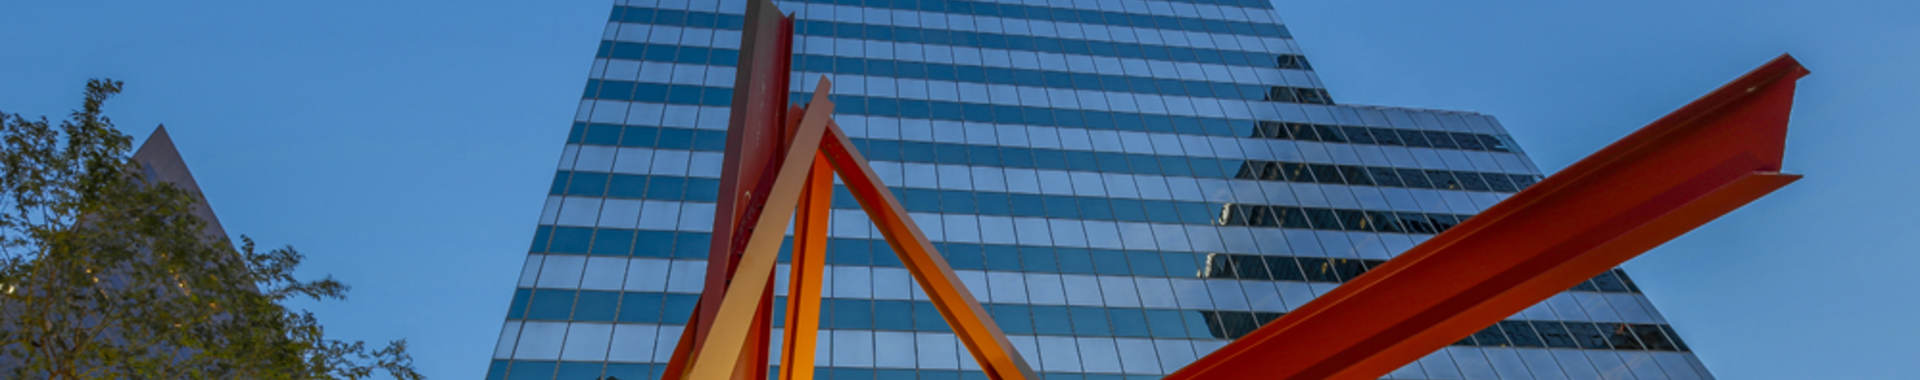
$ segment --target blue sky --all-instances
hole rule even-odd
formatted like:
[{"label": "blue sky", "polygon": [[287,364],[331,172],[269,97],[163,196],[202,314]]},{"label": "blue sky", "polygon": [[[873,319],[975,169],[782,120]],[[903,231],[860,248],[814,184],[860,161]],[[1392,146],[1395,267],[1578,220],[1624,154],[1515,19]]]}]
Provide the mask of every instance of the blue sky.
[{"label": "blue sky", "polygon": [[[85,78],[109,76],[129,83],[108,111],[125,131],[141,136],[165,122],[226,226],[269,245],[292,244],[310,256],[303,273],[330,274],[355,286],[348,301],[312,306],[336,337],[373,340],[408,337],[422,371],[436,378],[478,378],[484,367],[608,7],[607,1],[526,2],[485,0],[440,3],[356,0],[323,3],[219,0],[172,2],[23,0],[9,4],[0,22],[0,111],[59,117],[77,104]],[[1474,110],[1496,115],[1544,169],[1559,168],[1781,53],[1790,51],[1815,73],[1800,82],[1785,168],[1808,178],[1628,263],[1627,267],[1713,371],[1725,379],[1908,378],[1919,372],[1920,305],[1906,276],[1919,264],[1914,177],[1912,143],[1920,140],[1920,42],[1920,4],[1894,1],[1794,2],[1765,0],[1697,2],[1279,2],[1280,11],[1337,100],[1348,103]]]}]

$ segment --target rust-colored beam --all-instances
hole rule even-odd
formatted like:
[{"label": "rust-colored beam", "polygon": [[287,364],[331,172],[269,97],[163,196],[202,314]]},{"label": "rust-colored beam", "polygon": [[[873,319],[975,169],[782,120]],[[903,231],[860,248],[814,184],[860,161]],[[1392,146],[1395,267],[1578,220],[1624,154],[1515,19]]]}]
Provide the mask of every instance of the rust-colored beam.
[{"label": "rust-colored beam", "polygon": [[1375,379],[1796,180],[1799,176],[1779,173],[1795,81],[1808,72],[1789,56],[1781,56],[1502,202],[1263,327],[1172,374],[1166,379]]},{"label": "rust-colored beam", "polygon": [[[763,208],[754,211],[753,226],[744,234],[745,242],[734,275],[721,292],[703,294],[703,299],[716,296],[719,304],[705,341],[694,341],[685,379],[718,379],[732,376],[739,365],[742,352],[748,350],[765,350],[765,346],[747,347],[752,328],[768,326],[768,320],[757,318],[759,307],[773,297],[767,291],[784,234],[799,204],[802,191],[809,181],[814,156],[820,152],[821,141],[830,122],[833,104],[826,96],[830,89],[830,83],[822,77],[798,126],[781,157]],[[762,360],[752,365],[763,365],[767,361]]]},{"label": "rust-colored beam", "polygon": [[1020,379],[1035,378],[1029,366],[1006,338],[1004,333],[985,311],[909,216],[837,125],[828,125],[822,149],[847,188],[864,210],[955,333],[990,379]]},{"label": "rust-colored beam", "polygon": [[811,380],[813,376],[816,344],[821,308],[824,263],[832,194],[833,171],[831,165],[823,154],[816,154],[813,159],[814,163],[802,192],[794,224],[794,238],[790,265],[779,380]]},{"label": "rust-colored beam", "polygon": [[[766,204],[776,168],[782,163],[776,153],[784,149],[790,130],[787,101],[792,51],[792,18],[783,16],[769,0],[751,0],[748,5],[735,83],[719,188],[702,297],[682,333],[682,338],[669,362],[663,380],[679,380],[691,361],[692,347],[699,346],[710,333],[721,304],[717,298],[734,277],[746,238],[754,224],[755,211]],[[739,367],[730,378],[739,380],[764,378],[768,354],[765,348],[771,336],[771,324],[748,325],[750,344],[762,348],[742,351]],[[772,298],[769,294],[753,314],[757,320],[771,318]]]}]

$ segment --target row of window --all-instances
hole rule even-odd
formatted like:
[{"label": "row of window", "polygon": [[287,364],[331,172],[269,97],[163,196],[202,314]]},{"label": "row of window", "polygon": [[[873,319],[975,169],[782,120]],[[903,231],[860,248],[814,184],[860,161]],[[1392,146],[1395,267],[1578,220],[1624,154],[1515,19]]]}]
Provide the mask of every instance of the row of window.
[{"label": "row of window", "polygon": [[1171,2],[1179,2],[1197,4],[1228,6],[1259,9],[1273,9],[1272,4],[1269,0],[1164,0]]},{"label": "row of window", "polygon": [[[1307,69],[1298,57],[1284,58],[1279,54],[1192,47],[1158,45],[979,32],[810,20],[796,20],[796,35],[926,44],[1095,56],[1272,68]],[[715,13],[628,7],[621,7],[615,11],[615,18],[629,23],[702,27],[725,30],[740,30],[745,16]],[[603,40],[598,58],[620,58],[609,54],[616,42]]]},{"label": "row of window", "polygon": [[[586,362],[574,361],[492,360],[486,380],[645,380],[662,378],[666,370],[666,364]],[[827,380],[990,380],[983,372],[930,369],[892,369],[833,367],[819,366],[814,369],[814,379]],[[1080,373],[1041,373],[1046,380],[1160,380],[1160,375],[1131,375]],[[769,379],[776,378],[777,365],[769,368]]]},{"label": "row of window", "polygon": [[1126,26],[1223,34],[1237,34],[1281,38],[1293,38],[1282,25],[1228,20],[1115,12],[1069,8],[1062,8],[963,0],[789,0],[804,3],[817,3],[941,13],[1107,25]]},{"label": "row of window", "polygon": [[[1350,280],[1371,269],[1385,264],[1387,260],[1361,259],[1339,259],[1307,257],[1211,253],[1204,255],[1205,265],[1196,277],[1274,281],[1320,282],[1342,282]],[[1639,289],[1624,271],[1616,268],[1602,273],[1571,288],[1577,291],[1623,293],[1638,293]]]},{"label": "row of window", "polygon": [[[1089,110],[875,97],[845,94],[828,96],[836,104],[835,113],[896,118],[1010,124],[1228,137],[1243,137],[1495,152],[1513,152],[1512,144],[1500,136],[1471,133],[1299,123]],[[731,106],[732,88],[617,81],[592,81],[585,96],[653,103],[726,107]],[[643,146],[654,138],[647,134],[637,134],[635,143],[620,142],[612,124],[594,124],[609,129],[596,132],[601,145]],[[581,142],[588,124],[576,123],[568,141]],[[791,92],[788,99],[812,99],[808,92]],[[597,87],[593,84],[614,84]]]},{"label": "row of window", "polygon": [[[837,113],[904,118],[1037,125],[1234,137],[1243,137],[1481,151],[1512,152],[1511,142],[1499,136],[1472,133],[1266,121],[1258,121],[1170,115],[1000,105],[848,95],[829,95],[835,103]],[[582,98],[721,107],[731,106],[732,88],[608,80],[589,80]],[[789,99],[810,99],[810,93],[792,92]]]},{"label": "row of window", "polygon": [[[1386,262],[1381,260],[1294,256],[1255,255],[1138,250],[1121,250],[963,243],[933,243],[951,267],[957,270],[1149,277],[1181,277],[1336,283],[1348,281]],[[707,256],[711,235],[704,233],[543,226],[537,232],[531,252],[538,252],[690,259],[701,259]],[[825,264],[840,266],[904,267],[886,242],[880,240],[830,238],[826,250]],[[1570,288],[1579,291],[1621,293],[1636,293],[1640,291],[1622,270],[1614,269]],[[788,262],[790,238],[781,252],[780,262]]]},{"label": "row of window", "polygon": [[1496,135],[1441,131],[1300,123],[1271,121],[1259,121],[1247,137],[1273,139],[1378,145],[1499,152],[1514,152],[1512,143],[1505,138]]},{"label": "row of window", "polygon": [[1536,183],[1535,176],[1530,175],[1444,170],[1429,170],[1402,168],[1284,162],[1256,160],[1247,160],[1242,163],[1232,178],[1253,180],[1391,187],[1425,189],[1512,193]]},{"label": "row of window", "polygon": [[[848,74],[895,78],[1071,89],[1197,97],[1318,104],[1331,104],[1330,96],[1323,89],[1236,84],[1232,83],[1026,69],[940,63],[933,63],[807,54],[794,54],[791,68],[797,72]],[[616,42],[615,58],[663,62],[703,64],[711,65],[720,60],[738,58],[738,50],[676,45]],[[633,92],[630,84],[614,83],[610,87],[598,86],[591,79],[584,97],[619,100],[629,100],[641,95]]]},{"label": "row of window", "polygon": [[[1486,192],[1512,193],[1536,183],[1538,177],[1533,175],[1449,170],[1437,170],[1256,160],[1239,160],[1108,152],[855,138],[854,144],[866,158],[873,161],[940,164],[1185,177],[1233,179]],[[608,124],[577,124],[569,143],[715,151],[724,150],[725,132],[657,127],[625,127]],[[597,186],[573,192],[600,192]],[[562,185],[563,176],[556,176],[556,188]]]},{"label": "row of window", "polygon": [[[899,60],[801,54],[795,54],[792,70],[816,73],[850,74],[883,77],[1038,87],[1184,96],[1326,104],[1322,90],[1273,86],[1247,85],[1231,83],[1062,71],[1040,70],[942,63],[927,63]],[[1274,91],[1294,93],[1282,96],[1297,98],[1292,100],[1275,97]],[[649,49],[670,45],[647,44]]]},{"label": "row of window", "polygon": [[[895,187],[895,195],[910,212],[937,213],[1154,223],[1266,227],[1396,233],[1436,234],[1461,222],[1472,215],[1240,204],[1236,204],[974,191],[934,190]],[[562,171],[557,173],[551,195],[598,196],[618,198],[715,202],[718,181],[712,179]],[[849,195],[834,208],[858,209]],[[844,188],[836,188],[838,194],[845,194]],[[570,177],[575,186],[567,186]]]},{"label": "row of window", "polygon": [[[1086,126],[1091,128],[1164,133],[1393,146],[1493,152],[1513,152],[1512,143],[1502,136],[1472,133],[1269,121],[1252,121],[1165,115],[1139,114],[1140,120],[1127,117],[1102,119],[1112,125]],[[724,141],[724,131],[656,130],[654,126],[628,126],[639,130],[627,131],[621,125],[575,122],[567,141],[572,143],[721,151],[712,144]],[[719,107],[730,106],[732,90],[690,85],[667,85],[638,82],[608,81],[589,81],[587,98],[607,98],[618,93],[630,93],[628,100],[654,103],[700,105]],[[959,108],[939,111],[948,117],[935,117],[934,105],[911,100],[846,96],[835,96],[836,112],[846,112],[839,107],[843,101],[864,101],[882,103],[879,108],[896,110],[879,116],[945,120],[994,119],[995,111],[1009,113],[1026,111],[1018,108],[966,103],[947,103]],[[1079,112],[1069,110],[1055,110],[1056,116]],[[601,85],[596,91],[595,82]]]},{"label": "row of window", "polygon": [[[1274,312],[1157,309],[986,303],[981,306],[1006,334],[1025,335],[1191,339],[1238,339],[1285,314]],[[700,297],[694,294],[517,288],[507,319],[598,322],[685,324]],[[1455,343],[1464,346],[1499,347],[1533,347],[1675,351],[1686,349],[1665,325],[1604,322],[1535,320],[1504,320]],[[918,301],[823,298],[819,325],[824,329],[950,332],[949,326],[932,303]],[[783,326],[786,296],[774,298],[774,327]]]},{"label": "row of window", "polygon": [[[1000,68],[966,65],[933,64],[898,61],[797,54],[793,63],[795,71],[881,76],[885,77],[1060,88],[1181,96],[1315,104],[1332,104],[1324,89],[1277,86],[1242,85],[1229,83],[1093,74],[1071,74],[1067,72]],[[583,98],[663,102],[671,85],[642,82],[638,84],[628,81],[589,79]],[[733,50],[724,55],[707,54],[703,59],[699,52],[684,51],[705,48],[650,44],[628,55],[651,61],[669,57],[710,62],[717,59],[735,58]],[[696,92],[697,86],[681,85],[679,91]],[[684,99],[706,105],[707,101],[680,95]],[[663,52],[656,56],[646,52]]]},{"label": "row of window", "polygon": [[[1530,186],[1538,181],[1535,175],[1446,170],[1439,170],[1254,160],[1226,160],[1209,158],[980,145],[868,139],[854,139],[862,154],[871,161],[918,163],[1184,177],[1231,179],[1484,192],[1513,193]],[[717,132],[645,127],[605,127],[612,130],[626,129],[628,133],[644,134],[656,130],[694,133],[677,133],[673,144],[657,139],[598,136],[582,141],[591,144],[636,141],[643,143],[659,141],[655,146],[672,145],[666,148],[694,145],[705,149],[724,142],[711,138],[725,135]],[[585,195],[612,191],[589,182],[579,190],[567,190],[569,194]],[[566,179],[558,174],[555,178],[556,195]],[[692,142],[686,137],[705,137],[706,141]]]}]

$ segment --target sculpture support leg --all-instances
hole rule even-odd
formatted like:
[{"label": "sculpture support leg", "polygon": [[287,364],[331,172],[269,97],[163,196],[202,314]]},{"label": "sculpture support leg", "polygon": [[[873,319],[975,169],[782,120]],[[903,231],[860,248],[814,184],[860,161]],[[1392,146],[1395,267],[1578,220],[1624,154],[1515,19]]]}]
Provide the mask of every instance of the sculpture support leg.
[{"label": "sculpture support leg", "polygon": [[817,154],[807,180],[795,220],[784,328],[780,373],[779,380],[811,380],[813,375],[816,343],[821,309],[821,296],[826,243],[832,194],[832,169],[825,156]]}]

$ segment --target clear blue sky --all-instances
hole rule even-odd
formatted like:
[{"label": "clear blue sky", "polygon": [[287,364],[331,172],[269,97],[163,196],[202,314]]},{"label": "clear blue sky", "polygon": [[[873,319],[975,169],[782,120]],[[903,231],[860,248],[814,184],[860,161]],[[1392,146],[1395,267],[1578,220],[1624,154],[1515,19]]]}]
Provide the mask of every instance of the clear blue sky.
[{"label": "clear blue sky", "polygon": [[[0,13],[0,111],[58,117],[76,105],[85,78],[107,76],[128,81],[127,92],[109,106],[122,128],[141,136],[165,122],[228,229],[271,245],[292,244],[311,256],[304,273],[334,275],[355,286],[349,301],[314,306],[333,336],[369,340],[410,338],[420,369],[434,378],[476,378],[481,376],[610,3],[604,0],[548,2],[478,0],[435,4],[406,1],[281,2],[221,0],[174,2],[20,0]],[[1497,115],[1544,169],[1555,170],[1782,52],[1792,52],[1815,73],[1800,82],[1786,167],[1809,178],[1633,261],[1627,267],[1714,372],[1726,379],[1913,378],[1920,372],[1920,305],[1907,278],[1920,264],[1915,176],[1910,176],[1920,111],[1920,6],[1905,1],[1525,2],[1287,2],[1279,8],[1337,100],[1348,103],[1475,110]]]}]

